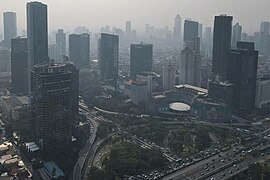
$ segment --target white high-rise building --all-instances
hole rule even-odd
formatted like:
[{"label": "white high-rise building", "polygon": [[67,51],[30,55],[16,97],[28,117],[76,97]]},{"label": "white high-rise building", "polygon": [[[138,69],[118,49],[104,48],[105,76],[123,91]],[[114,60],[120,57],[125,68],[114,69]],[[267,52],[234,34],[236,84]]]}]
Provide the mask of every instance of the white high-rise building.
[{"label": "white high-rise building", "polygon": [[176,69],[170,64],[167,66],[163,67],[163,89],[166,90],[173,89],[175,85],[175,83]]},{"label": "white high-rise building", "polygon": [[200,87],[201,83],[201,58],[200,54],[197,53],[187,46],[181,51],[180,55],[179,64],[178,62],[179,78],[179,84],[187,84]]}]

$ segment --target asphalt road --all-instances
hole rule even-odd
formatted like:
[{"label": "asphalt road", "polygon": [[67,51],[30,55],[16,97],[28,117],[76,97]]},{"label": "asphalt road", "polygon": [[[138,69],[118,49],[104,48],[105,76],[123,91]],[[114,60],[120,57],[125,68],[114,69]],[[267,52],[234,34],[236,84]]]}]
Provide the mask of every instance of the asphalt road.
[{"label": "asphalt road", "polygon": [[91,122],[93,125],[93,129],[91,134],[85,146],[81,151],[79,154],[78,160],[74,167],[73,174],[73,180],[81,180],[83,178],[82,175],[84,173],[82,173],[84,166],[86,160],[91,152],[91,148],[95,140],[96,136],[97,129],[98,123],[90,117],[89,112],[82,110],[82,111],[86,116],[89,122]]}]

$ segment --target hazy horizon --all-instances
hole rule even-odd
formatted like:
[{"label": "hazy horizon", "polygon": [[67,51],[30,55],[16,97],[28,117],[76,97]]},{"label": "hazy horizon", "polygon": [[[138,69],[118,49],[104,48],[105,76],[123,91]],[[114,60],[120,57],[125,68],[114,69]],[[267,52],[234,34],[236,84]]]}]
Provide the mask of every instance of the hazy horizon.
[{"label": "hazy horizon", "polygon": [[[78,0],[74,1],[68,0],[43,0],[42,2],[48,5],[49,31],[53,31],[59,28],[63,28],[68,31],[73,31],[78,26],[85,26],[91,30],[89,31],[98,31],[101,26],[110,25],[111,29],[114,26],[124,29],[125,27],[125,21],[130,20],[132,23],[132,28],[143,32],[145,23],[160,28],[168,26],[172,29],[174,22],[174,17],[179,13],[183,22],[186,18],[190,18],[203,24],[205,26],[203,27],[212,26],[215,15],[224,14],[232,15],[234,19],[233,25],[238,21],[243,27],[243,32],[252,33],[259,30],[260,21],[270,21],[270,14],[269,10],[270,4],[270,0],[260,0],[256,1],[252,0],[225,0],[221,1],[211,0],[204,0],[203,4],[201,0],[113,0]],[[0,32],[3,32],[3,12],[11,11],[17,13],[18,34],[20,34],[22,29],[26,29],[26,3],[31,1],[25,0],[0,0],[0,20],[1,28]]]}]

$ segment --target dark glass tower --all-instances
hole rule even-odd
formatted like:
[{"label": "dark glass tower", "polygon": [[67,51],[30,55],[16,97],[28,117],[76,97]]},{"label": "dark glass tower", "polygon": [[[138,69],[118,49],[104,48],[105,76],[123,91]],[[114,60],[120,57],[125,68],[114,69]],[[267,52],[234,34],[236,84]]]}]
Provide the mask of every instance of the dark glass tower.
[{"label": "dark glass tower", "polygon": [[185,20],[184,27],[184,42],[187,42],[192,41],[197,38],[198,38],[198,22],[187,20]]},{"label": "dark glass tower", "polygon": [[222,81],[227,79],[228,59],[228,53],[230,49],[231,45],[232,24],[233,16],[221,15],[219,16],[215,16],[214,27],[213,47],[213,51],[212,70],[213,76],[219,75]]},{"label": "dark glass tower", "polygon": [[228,79],[230,82],[234,84],[233,103],[233,110],[249,110],[254,108],[255,106],[256,81],[257,77],[258,54],[258,51],[254,51],[254,43],[248,42],[237,42],[237,49],[233,50],[230,50],[229,54],[229,58]]},{"label": "dark glass tower", "polygon": [[27,60],[27,39],[25,38],[17,38],[11,40],[11,72],[12,88],[12,92],[13,92],[20,95],[26,95],[27,93],[27,86],[28,74],[27,70],[28,65]]},{"label": "dark glass tower", "polygon": [[10,48],[11,46],[11,39],[16,37],[17,35],[17,26],[16,13],[12,12],[5,12],[3,13],[4,21],[4,43],[6,47]]},{"label": "dark glass tower", "polygon": [[118,71],[119,51],[119,38],[118,36],[109,34],[101,33],[101,37],[99,40],[99,47],[98,54],[99,66],[101,78],[104,81],[109,83],[116,88],[117,88]]},{"label": "dark glass tower", "polygon": [[138,44],[131,44],[130,53],[130,79],[135,80],[136,80],[136,75],[143,72],[150,72],[152,71],[153,55],[153,45],[151,44],[147,44],[142,43]]},{"label": "dark glass tower", "polygon": [[39,2],[29,2],[31,3],[27,3],[27,26],[28,48],[28,57],[29,69],[31,70],[34,66],[36,64],[47,62],[48,62],[48,35],[47,14],[47,5],[43,4]]},{"label": "dark glass tower", "polygon": [[34,67],[34,65],[41,63],[48,62],[49,59],[48,54],[48,35],[47,14],[47,5],[43,4],[39,2],[30,2],[28,3],[27,4],[27,32],[28,60],[28,89],[28,93],[30,96],[31,82],[30,76],[30,72]]},{"label": "dark glass tower", "polygon": [[31,100],[32,122],[32,126],[37,139],[40,143],[45,157],[56,157],[61,154],[68,154],[71,146],[72,118],[73,89],[72,86],[72,73],[67,69],[66,64],[49,64],[37,64],[31,72]]},{"label": "dark glass tower", "polygon": [[89,34],[85,33],[81,34],[73,34],[69,35],[69,53],[70,61],[74,63],[77,68],[81,69],[88,68],[90,67],[89,63],[90,57],[90,38]]}]

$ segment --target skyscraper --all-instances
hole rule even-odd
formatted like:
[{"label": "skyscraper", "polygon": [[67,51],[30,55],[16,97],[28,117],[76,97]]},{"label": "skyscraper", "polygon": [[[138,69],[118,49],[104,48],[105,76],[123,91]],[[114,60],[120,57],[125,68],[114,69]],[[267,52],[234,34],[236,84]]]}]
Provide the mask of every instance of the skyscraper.
[{"label": "skyscraper", "polygon": [[111,85],[115,87],[117,89],[118,70],[119,52],[119,37],[115,35],[109,34],[101,33],[101,36],[99,40],[98,58],[100,74],[103,81],[107,82]]},{"label": "skyscraper", "polygon": [[198,26],[198,36],[200,39],[201,41],[203,37],[203,24],[199,23]]},{"label": "skyscraper", "polygon": [[175,80],[176,70],[170,63],[168,66],[164,66],[163,69],[163,89],[165,90],[174,89],[175,84]]},{"label": "skyscraper", "polygon": [[184,27],[184,42],[188,42],[194,40],[196,38],[198,38],[198,22],[187,20],[185,20]]},{"label": "skyscraper", "polygon": [[188,46],[187,46],[181,51],[180,56],[180,60],[178,65],[179,73],[179,84],[188,84],[200,87],[201,83],[201,59],[200,54],[197,53]]},{"label": "skyscraper", "polygon": [[19,95],[26,95],[28,86],[27,87],[28,74],[27,49],[27,39],[25,38],[17,38],[11,40],[11,72],[12,92],[13,92]]},{"label": "skyscraper", "polygon": [[269,43],[270,39],[269,35],[270,23],[268,22],[262,22],[260,26],[260,54],[265,55],[266,55],[270,54],[269,50],[270,48],[270,41]]},{"label": "skyscraper", "polygon": [[231,46],[234,50],[237,46],[237,42],[241,41],[242,31],[242,26],[239,25],[239,23],[237,23],[233,26],[232,35],[232,44]]},{"label": "skyscraper", "polygon": [[225,15],[221,15],[219,16],[215,16],[214,27],[213,48],[212,70],[213,76],[219,75],[222,81],[227,79],[228,63],[228,53],[230,49],[231,45],[232,20],[233,18],[234,17]]},{"label": "skyscraper", "polygon": [[205,55],[208,57],[211,57],[212,55],[213,43],[212,28],[210,27],[206,27],[205,29],[203,41],[203,47],[205,51]]},{"label": "skyscraper", "polygon": [[11,39],[16,37],[17,35],[17,26],[16,13],[12,12],[5,12],[3,13],[4,21],[4,43],[6,47],[10,48],[11,46]]},{"label": "skyscraper", "polygon": [[126,21],[126,31],[127,33],[131,33],[131,28],[132,30],[131,25],[131,21]]},{"label": "skyscraper", "polygon": [[62,154],[68,154],[71,146],[72,112],[72,92],[72,73],[66,69],[66,64],[47,64],[37,64],[31,72],[31,108],[33,120],[32,121],[32,125],[36,139],[39,141],[44,154],[47,157],[57,157]]},{"label": "skyscraper", "polygon": [[229,64],[228,73],[228,80],[234,84],[233,103],[233,110],[249,110],[254,108],[255,106],[256,83],[257,76],[258,56],[258,51],[254,51],[254,43],[248,42],[237,42],[237,49],[231,50],[229,52],[229,57],[228,62],[229,60],[228,66]]},{"label": "skyscraper", "polygon": [[30,2],[28,3],[27,4],[27,35],[28,61],[28,95],[30,95],[31,83],[30,71],[34,68],[34,65],[41,63],[48,62],[49,59],[48,54],[48,34],[47,13],[47,5],[44,4],[39,2]]},{"label": "skyscraper", "polygon": [[66,55],[66,34],[65,34],[63,29],[58,29],[58,32],[56,34],[56,39],[57,55],[57,62],[62,62],[63,60],[63,56]]},{"label": "skyscraper", "polygon": [[150,72],[152,71],[153,55],[153,45],[151,44],[146,44],[141,42],[140,44],[131,44],[130,49],[130,79],[135,80],[136,80],[136,76],[138,73],[145,72]]},{"label": "skyscraper", "polygon": [[89,34],[85,33],[81,34],[73,34],[69,35],[69,53],[70,61],[73,62],[78,69],[90,68],[90,62],[89,64],[90,58],[90,38]]},{"label": "skyscraper", "polygon": [[47,13],[47,5],[43,4],[39,2],[31,2],[27,3],[27,24],[28,56],[28,62],[29,70],[31,70],[34,66],[36,64],[47,62],[48,62],[48,34]]},{"label": "skyscraper", "polygon": [[182,41],[181,43],[181,18],[179,14],[175,17],[174,22],[173,36],[173,40],[177,45],[181,45]]}]

